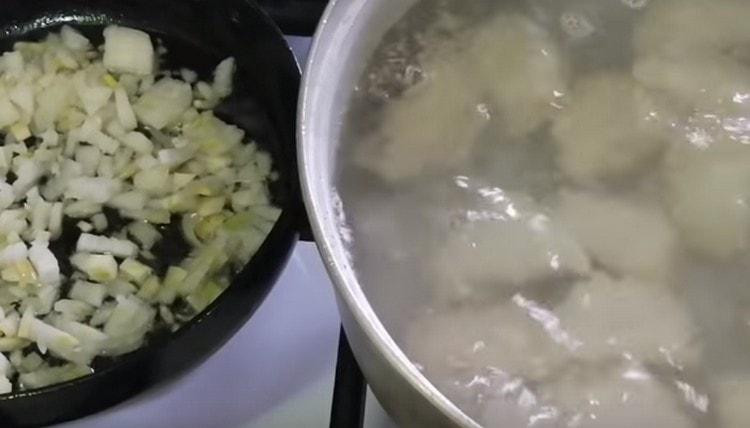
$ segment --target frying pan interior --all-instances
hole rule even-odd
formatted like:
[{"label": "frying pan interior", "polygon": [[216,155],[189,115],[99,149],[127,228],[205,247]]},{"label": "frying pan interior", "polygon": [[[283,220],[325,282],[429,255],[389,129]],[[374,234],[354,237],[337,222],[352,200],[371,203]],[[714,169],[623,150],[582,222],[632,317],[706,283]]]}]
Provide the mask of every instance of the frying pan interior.
[{"label": "frying pan interior", "polygon": [[[299,69],[289,48],[273,22],[250,0],[5,0],[0,3],[0,51],[11,50],[15,41],[40,39],[64,24],[72,25],[98,45],[102,43],[102,31],[108,24],[119,24],[147,31],[154,40],[160,40],[167,49],[161,69],[189,68],[197,72],[202,79],[210,79],[214,67],[224,58],[234,55],[237,65],[233,95],[215,109],[218,116],[243,128],[249,137],[272,154],[275,169],[281,177],[270,186],[274,203],[283,208],[281,217],[259,251],[215,302],[176,333],[152,338],[144,348],[117,358],[94,361],[96,372],[89,376],[44,388],[0,396],[0,426],[39,426],[72,419],[96,412],[130,397],[160,382],[173,378],[207,357],[227,340],[250,316],[265,297],[284,265],[298,236],[297,227],[303,217],[298,187],[294,143],[296,101],[299,83]],[[164,245],[177,247],[183,244],[177,240]]]}]

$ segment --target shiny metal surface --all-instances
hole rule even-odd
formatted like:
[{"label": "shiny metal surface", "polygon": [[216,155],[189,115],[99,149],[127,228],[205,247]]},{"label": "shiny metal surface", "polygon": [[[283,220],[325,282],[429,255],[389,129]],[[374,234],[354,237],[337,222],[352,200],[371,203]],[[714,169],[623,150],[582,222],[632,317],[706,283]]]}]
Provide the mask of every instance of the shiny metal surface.
[{"label": "shiny metal surface", "polygon": [[354,273],[346,245],[345,222],[333,184],[333,174],[342,118],[356,81],[363,71],[369,56],[387,30],[417,0],[332,0],[320,24],[308,62],[306,76],[303,83],[298,121],[298,142],[299,164],[304,197],[313,231],[325,264],[336,288],[337,299],[343,323],[355,354],[375,394],[388,412],[401,427],[479,427],[436,390],[409,361],[387,332],[370,305]]}]

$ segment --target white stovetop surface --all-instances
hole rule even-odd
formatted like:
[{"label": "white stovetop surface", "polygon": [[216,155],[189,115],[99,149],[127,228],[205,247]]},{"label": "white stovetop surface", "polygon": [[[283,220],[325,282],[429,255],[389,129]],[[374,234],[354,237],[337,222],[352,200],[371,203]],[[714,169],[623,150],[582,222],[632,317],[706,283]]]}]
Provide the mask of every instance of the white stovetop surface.
[{"label": "white stovetop surface", "polygon": [[[137,397],[104,412],[70,423],[62,424],[57,428],[121,428],[321,428],[328,427],[340,326],[333,290],[316,247],[309,243],[299,243],[280,279],[267,299],[245,326],[218,352],[192,372],[173,383]],[[369,392],[365,428],[395,428]],[[310,40],[305,38],[288,38],[298,58],[306,59]]]}]

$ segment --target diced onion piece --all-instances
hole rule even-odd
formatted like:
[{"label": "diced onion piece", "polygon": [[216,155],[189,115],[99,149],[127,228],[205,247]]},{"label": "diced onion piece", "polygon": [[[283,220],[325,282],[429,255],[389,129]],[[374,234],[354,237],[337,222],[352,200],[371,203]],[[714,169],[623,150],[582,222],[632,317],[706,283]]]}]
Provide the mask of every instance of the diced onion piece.
[{"label": "diced onion piece", "polygon": [[78,252],[91,253],[105,253],[124,258],[136,256],[138,252],[138,247],[131,241],[123,239],[110,238],[103,236],[99,236],[86,233],[82,233],[78,239],[76,248]]},{"label": "diced onion piece", "polygon": [[191,294],[196,291],[210,273],[212,269],[222,257],[226,257],[225,252],[226,239],[222,238],[216,238],[207,245],[196,250],[192,256],[191,260],[185,265],[188,274],[184,281],[180,284],[180,293],[184,296]]},{"label": "diced onion piece", "polygon": [[97,177],[78,177],[71,179],[68,183],[67,188],[65,193],[67,197],[75,199],[88,201],[99,204],[106,203],[119,192],[122,184],[119,180]]},{"label": "diced onion piece", "polygon": [[58,238],[62,234],[63,210],[63,203],[59,202],[52,204],[50,211],[48,229],[53,240]]},{"label": "diced onion piece", "polygon": [[138,348],[141,344],[145,335],[150,329],[155,316],[155,310],[135,296],[118,297],[117,304],[103,328],[104,332],[112,338],[109,344],[109,352],[114,355],[118,355],[132,350]]},{"label": "diced onion piece", "polygon": [[35,242],[28,252],[28,257],[37,273],[38,279],[43,284],[53,286],[58,286],[61,282],[60,268],[57,260],[51,250],[45,245]]},{"label": "diced onion piece", "polygon": [[190,141],[198,145],[202,151],[214,155],[225,153],[240,144],[244,136],[244,131],[235,126],[227,124],[217,118],[210,112],[204,112],[194,121],[185,125],[183,131],[185,137]]},{"label": "diced onion piece", "polygon": [[10,52],[5,52],[0,59],[0,67],[3,71],[15,76],[19,76],[24,72],[25,66],[23,57],[21,52],[15,51]]},{"label": "diced onion piece", "polygon": [[69,361],[76,361],[81,359],[80,348],[80,341],[73,336],[42,321],[36,318],[31,310],[26,310],[21,320],[18,333],[19,337],[31,340],[37,343],[40,349],[43,353],[48,349],[56,355]]},{"label": "diced onion piece", "polygon": [[128,228],[129,233],[139,242],[144,249],[149,250],[153,247],[157,240],[161,239],[161,235],[155,227],[145,222],[133,222]]},{"label": "diced onion piece", "polygon": [[94,130],[86,137],[84,141],[88,142],[96,146],[103,152],[107,154],[114,154],[120,146],[119,142],[115,139],[105,134],[99,130]]},{"label": "diced onion piece", "polygon": [[122,138],[122,143],[129,147],[138,153],[149,154],[153,149],[153,143],[143,134],[139,132],[131,132],[127,134]]},{"label": "diced onion piece", "polygon": [[104,36],[105,40],[103,61],[106,68],[112,72],[123,73],[129,73],[139,75],[148,75],[152,73],[154,64],[154,51],[149,34],[135,29],[113,26],[109,26],[104,31]]},{"label": "diced onion piece", "polygon": [[3,181],[0,181],[0,211],[9,207],[13,204],[15,198],[13,188],[12,186]]},{"label": "diced onion piece", "polygon": [[94,283],[83,281],[76,281],[73,285],[68,295],[73,299],[89,304],[95,307],[101,306],[107,293],[106,287],[101,284]]},{"label": "diced onion piece", "polygon": [[152,274],[142,285],[137,295],[137,296],[145,301],[150,302],[154,301],[160,288],[161,284],[158,277]]},{"label": "diced onion piece", "polygon": [[193,157],[195,150],[188,147],[182,148],[163,149],[158,152],[158,159],[161,164],[170,168],[174,168],[188,161]]},{"label": "diced onion piece", "polygon": [[73,79],[75,89],[82,106],[88,115],[92,115],[108,104],[113,92],[111,88],[103,85],[91,86],[86,83],[84,72],[78,72]]},{"label": "diced onion piece", "polygon": [[192,90],[189,84],[169,78],[163,78],[157,82],[145,93],[140,98],[134,105],[134,110],[139,121],[146,125],[157,129],[161,129],[171,124],[175,123],[190,106],[192,101]]},{"label": "diced onion piece", "polygon": [[14,193],[16,199],[18,199],[25,195],[36,183],[43,176],[44,172],[41,166],[32,160],[24,158],[18,160],[18,167],[16,171],[17,179],[12,185]]},{"label": "diced onion piece", "polygon": [[23,242],[17,242],[0,250],[0,265],[5,266],[21,262],[27,258],[28,250],[26,244]]},{"label": "diced onion piece", "polygon": [[10,352],[18,350],[25,348],[30,344],[29,340],[16,337],[0,337],[0,352]]},{"label": "diced onion piece", "polygon": [[21,118],[20,114],[16,108],[10,100],[7,95],[3,94],[0,97],[0,128],[4,128],[13,124]]},{"label": "diced onion piece", "polygon": [[171,185],[169,173],[169,168],[165,166],[159,166],[153,168],[141,171],[134,176],[133,183],[136,188],[151,195],[157,196],[167,194],[171,189]]},{"label": "diced onion piece", "polygon": [[223,208],[226,203],[226,199],[222,196],[203,198],[200,203],[197,210],[198,215],[202,217],[207,217],[221,212]]},{"label": "diced onion piece", "polygon": [[67,319],[74,321],[81,321],[92,315],[94,311],[94,307],[88,303],[79,300],[61,299],[54,303],[53,309]]},{"label": "diced onion piece", "polygon": [[128,210],[141,210],[145,207],[147,200],[147,195],[140,191],[135,190],[123,193],[122,193],[112,198],[107,204],[107,205],[117,209]]},{"label": "diced onion piece", "polygon": [[164,304],[172,304],[176,297],[181,283],[188,277],[188,272],[183,268],[176,266],[170,266],[167,271],[164,281],[158,296],[159,301]]},{"label": "diced onion piece", "polygon": [[102,154],[101,150],[95,146],[85,145],[80,145],[75,151],[75,159],[82,167],[83,172],[85,175],[92,176],[96,173]]},{"label": "diced onion piece", "polygon": [[172,176],[172,180],[173,190],[177,190],[181,189],[195,179],[196,175],[188,173],[174,173]]},{"label": "diced onion piece", "polygon": [[152,274],[152,269],[148,266],[132,258],[128,258],[121,263],[120,268],[121,273],[125,275],[126,278],[131,280],[138,284],[142,283]]},{"label": "diced onion piece", "polygon": [[81,200],[73,203],[68,204],[64,209],[64,214],[69,217],[76,218],[82,218],[89,217],[101,211],[101,205],[91,201]]},{"label": "diced onion piece", "polygon": [[118,279],[109,283],[107,286],[109,295],[114,297],[131,295],[137,293],[138,289],[135,285],[127,281]]},{"label": "diced onion piece", "polygon": [[116,261],[112,255],[78,253],[71,256],[71,263],[77,268],[86,274],[88,278],[94,281],[103,283],[114,280],[117,276],[118,272],[118,266]]},{"label": "diced onion piece", "polygon": [[107,229],[108,225],[108,221],[106,215],[102,213],[98,213],[93,216],[92,216],[91,220],[93,224],[95,229],[99,232],[101,232]]},{"label": "diced onion piece", "polygon": [[45,366],[32,372],[19,375],[19,384],[24,389],[30,389],[41,388],[53,384],[67,381],[90,374],[93,371],[88,367],[84,365],[74,364],[68,364],[61,366],[49,367]]},{"label": "diced onion piece", "polygon": [[127,94],[123,88],[117,88],[115,91],[115,95],[116,109],[119,122],[126,131],[131,131],[137,127],[137,122],[136,117],[129,100]]},{"label": "diced onion piece", "polygon": [[9,91],[10,100],[28,115],[33,115],[34,111],[34,92],[33,88],[30,84],[20,83]]},{"label": "diced onion piece", "polygon": [[78,322],[58,317],[54,321],[54,326],[59,329],[71,335],[77,339],[80,344],[75,361],[84,364],[89,364],[94,357],[101,352],[108,338],[107,335],[93,327]]},{"label": "diced onion piece", "polygon": [[54,81],[46,90],[41,92],[37,96],[36,103],[36,107],[33,118],[33,123],[36,129],[40,132],[52,129],[55,123],[70,103],[72,87],[66,78],[61,77],[53,79]]},{"label": "diced onion piece", "polygon": [[[0,376],[1,376],[7,380],[7,375],[8,377],[11,373],[11,367],[10,362],[5,355],[4,355],[0,353]],[[0,390],[0,393],[11,392],[9,391],[8,391]]]},{"label": "diced onion piece", "polygon": [[216,281],[209,281],[204,284],[195,292],[185,297],[185,299],[193,308],[197,312],[201,312],[220,295],[223,289]]},{"label": "diced onion piece", "polygon": [[8,337],[12,337],[17,335],[18,328],[20,321],[20,317],[18,313],[14,311],[3,318],[0,322],[0,331],[4,335]]},{"label": "diced onion piece", "polygon": [[63,44],[68,48],[72,50],[82,51],[90,48],[90,43],[88,39],[76,30],[71,27],[67,25],[64,25],[61,30],[60,34]]},{"label": "diced onion piece", "polygon": [[229,57],[222,61],[216,68],[214,74],[214,78],[213,89],[216,95],[223,98],[232,93],[232,81],[235,69],[235,61],[233,57]]}]

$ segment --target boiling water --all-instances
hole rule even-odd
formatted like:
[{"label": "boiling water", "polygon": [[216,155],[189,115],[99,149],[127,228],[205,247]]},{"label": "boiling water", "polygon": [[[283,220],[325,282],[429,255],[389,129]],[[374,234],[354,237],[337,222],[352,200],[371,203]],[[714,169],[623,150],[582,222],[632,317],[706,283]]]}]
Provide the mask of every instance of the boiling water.
[{"label": "boiling water", "polygon": [[546,0],[493,1],[423,0],[386,34],[354,92],[342,138],[338,188],[353,236],[351,252],[363,287],[386,328],[431,382],[475,420],[486,427],[660,427],[733,428],[750,426],[750,210],[750,30],[750,3],[740,0]]}]

